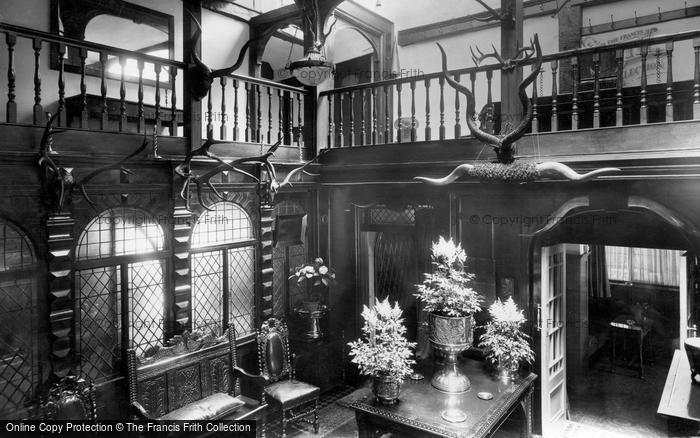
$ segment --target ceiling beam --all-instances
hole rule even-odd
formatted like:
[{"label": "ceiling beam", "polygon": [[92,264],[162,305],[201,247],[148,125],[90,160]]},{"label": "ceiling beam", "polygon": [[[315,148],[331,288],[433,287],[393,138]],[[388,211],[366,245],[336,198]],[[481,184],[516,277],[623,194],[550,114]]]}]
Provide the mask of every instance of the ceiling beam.
[{"label": "ceiling beam", "polygon": [[[478,20],[483,18],[483,12],[458,18],[402,30],[398,32],[398,45],[403,46],[441,39],[449,36],[453,36],[485,29],[500,27],[500,21],[495,21],[486,23]],[[525,19],[542,16],[551,15],[557,12],[558,7],[556,0],[526,1],[523,6]],[[495,10],[500,13],[500,9]]]}]

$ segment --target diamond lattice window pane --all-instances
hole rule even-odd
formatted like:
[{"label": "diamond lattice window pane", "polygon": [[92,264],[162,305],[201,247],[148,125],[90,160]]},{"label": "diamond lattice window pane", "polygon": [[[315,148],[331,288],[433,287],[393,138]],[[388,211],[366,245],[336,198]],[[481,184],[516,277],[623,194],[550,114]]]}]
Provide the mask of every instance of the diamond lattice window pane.
[{"label": "diamond lattice window pane", "polygon": [[163,250],[164,246],[164,232],[154,217],[142,211],[131,208],[122,207],[107,210],[92,220],[81,234],[76,252],[78,260],[102,258],[120,255],[140,254]]},{"label": "diamond lattice window pane", "polygon": [[218,335],[222,333],[223,315],[223,251],[218,251],[199,253],[193,253],[191,258],[192,272],[192,307],[193,329],[209,331],[213,330]]},{"label": "diamond lattice window pane", "polygon": [[248,241],[253,239],[253,228],[251,220],[246,211],[236,204],[231,202],[219,202],[212,206],[213,211],[207,211],[200,216],[193,230],[191,248],[200,248],[215,245]]},{"label": "diamond lattice window pane", "polygon": [[9,224],[0,220],[0,272],[16,269],[21,269],[29,267],[33,265],[35,260],[33,254],[30,243],[26,236]]},{"label": "diamond lattice window pane", "polygon": [[0,418],[10,419],[14,417],[14,413],[23,407],[30,398],[36,379],[34,368],[35,353],[31,335],[37,331],[34,326],[36,309],[34,302],[34,280],[30,279],[0,281],[0,339],[0,389]]},{"label": "diamond lattice window pane", "polygon": [[162,345],[163,335],[164,296],[163,289],[163,262],[159,260],[129,264],[130,337],[131,345],[136,351],[137,355],[141,355],[150,347]]},{"label": "diamond lattice window pane", "polygon": [[116,365],[120,358],[121,344],[121,292],[121,271],[119,266],[110,266],[78,271],[76,275],[78,300],[75,305],[79,308],[76,313],[77,351],[81,359],[81,373],[96,382],[105,381],[115,376],[118,372]]},{"label": "diamond lattice window pane", "polygon": [[254,247],[247,247],[232,249],[228,250],[229,262],[229,321],[235,324],[236,336],[240,337],[249,334],[254,333],[255,329],[254,322],[254,280],[255,272]]}]

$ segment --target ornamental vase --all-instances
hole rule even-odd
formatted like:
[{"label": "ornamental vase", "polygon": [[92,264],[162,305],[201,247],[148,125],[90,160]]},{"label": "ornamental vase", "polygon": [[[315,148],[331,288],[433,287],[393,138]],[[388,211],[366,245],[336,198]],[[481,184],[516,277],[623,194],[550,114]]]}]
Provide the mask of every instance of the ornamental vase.
[{"label": "ornamental vase", "polygon": [[391,405],[397,402],[400,392],[402,380],[392,376],[382,375],[381,374],[373,376],[373,392],[378,402],[385,405]]},{"label": "ornamental vase", "polygon": [[432,347],[444,357],[444,361],[431,380],[432,386],[441,391],[448,393],[460,393],[468,391],[471,385],[467,376],[461,372],[458,366],[458,355],[473,344],[473,331],[474,321],[472,315],[452,317],[429,313],[429,327],[430,331],[429,340]]}]

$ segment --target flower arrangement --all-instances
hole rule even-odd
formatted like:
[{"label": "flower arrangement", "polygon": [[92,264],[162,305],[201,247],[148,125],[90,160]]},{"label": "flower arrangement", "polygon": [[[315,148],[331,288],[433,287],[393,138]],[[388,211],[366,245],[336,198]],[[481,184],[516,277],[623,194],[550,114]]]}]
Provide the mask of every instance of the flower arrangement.
[{"label": "flower arrangement", "polygon": [[363,337],[355,341],[348,343],[351,349],[349,353],[353,357],[352,362],[357,364],[362,374],[378,377],[392,377],[398,380],[402,380],[412,372],[411,365],[416,362],[411,358],[412,354],[411,350],[417,344],[407,341],[405,336],[406,330],[403,321],[401,308],[396,302],[392,308],[388,298],[383,301],[376,300],[374,307],[363,306],[362,316],[364,320],[364,324],[362,328]]},{"label": "flower arrangement", "polygon": [[423,302],[426,311],[449,317],[466,316],[481,311],[482,298],[470,285],[475,275],[463,271],[467,257],[465,252],[459,244],[455,245],[452,239],[446,240],[441,236],[438,241],[433,243],[431,258],[436,270],[432,273],[426,273],[423,284],[418,285],[418,292],[414,295]]},{"label": "flower arrangement", "polygon": [[304,287],[307,295],[307,301],[311,302],[320,301],[320,294],[319,290],[320,286],[326,287],[335,282],[336,274],[332,269],[325,265],[323,259],[319,257],[312,262],[303,264],[295,269],[289,279],[296,278],[296,282],[299,287]]},{"label": "flower arrangement", "polygon": [[526,320],[523,314],[511,297],[505,301],[498,299],[489,307],[489,312],[493,320],[486,324],[485,332],[482,336],[479,346],[485,349],[488,358],[507,371],[515,372],[522,362],[533,363],[534,355],[528,341],[529,336],[521,331],[521,327]]}]

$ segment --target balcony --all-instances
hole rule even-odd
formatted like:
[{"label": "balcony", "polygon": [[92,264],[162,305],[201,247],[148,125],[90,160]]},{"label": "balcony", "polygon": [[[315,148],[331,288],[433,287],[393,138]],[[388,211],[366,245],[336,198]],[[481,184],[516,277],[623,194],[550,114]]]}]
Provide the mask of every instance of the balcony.
[{"label": "balcony", "polygon": [[[186,153],[189,135],[228,142],[211,148],[223,157],[259,155],[261,147],[282,141],[275,156],[278,161],[297,162],[315,155],[312,149],[304,144],[305,135],[312,127],[305,128],[305,115],[313,102],[307,90],[234,73],[215,80],[205,98],[194,102],[189,114],[185,112],[183,102],[190,98],[183,84],[185,63],[64,37],[21,27],[0,23],[0,34],[4,34],[5,49],[0,49],[0,69],[7,72],[7,82],[0,85],[0,92],[8,97],[0,107],[0,119],[8,133],[0,143],[8,151],[25,152],[37,148],[41,129],[47,121],[46,114],[60,112],[54,124],[69,131],[56,139],[56,149],[62,154],[84,154],[86,146],[91,153],[120,154],[131,151],[138,140],[129,140],[135,136],[157,136],[160,156],[180,156]],[[201,134],[188,132],[201,126]],[[28,128],[34,135],[25,135]]]},{"label": "balcony", "polygon": [[[644,159],[668,163],[675,158],[687,164],[700,158],[697,143],[700,113],[700,31],[690,31],[607,46],[580,49],[544,55],[539,75],[527,91],[533,102],[533,120],[525,136],[517,142],[517,157],[525,159],[553,158],[582,169],[596,167],[601,161],[625,168]],[[367,178],[382,178],[374,164],[381,162],[395,164],[397,179],[408,181],[427,165],[438,174],[458,161],[495,159],[495,153],[471,136],[466,125],[466,98],[447,85],[441,71],[323,91],[320,95],[318,121],[326,131],[320,136],[331,150],[322,160],[347,178],[360,173]],[[504,125],[507,131],[520,120],[500,117],[500,102],[493,98],[499,90],[501,63],[449,71],[455,80],[469,87],[476,96],[477,122],[483,131],[499,133]],[[514,62],[523,68],[524,77],[533,69],[534,59]],[[448,55],[448,64],[463,61],[464,52]],[[647,172],[662,172],[648,166]]]}]

